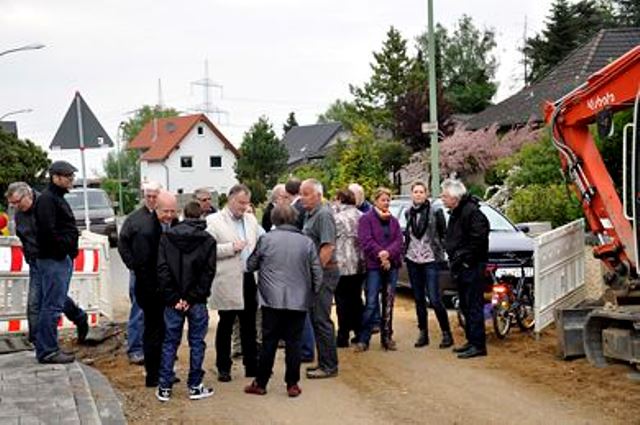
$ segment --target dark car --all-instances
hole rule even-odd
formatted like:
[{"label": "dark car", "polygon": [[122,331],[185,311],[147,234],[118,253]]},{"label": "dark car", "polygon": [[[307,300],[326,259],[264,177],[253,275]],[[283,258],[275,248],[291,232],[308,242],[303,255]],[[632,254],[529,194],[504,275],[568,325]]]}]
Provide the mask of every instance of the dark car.
[{"label": "dark car", "polygon": [[[533,239],[526,235],[527,227],[521,228],[515,225],[499,211],[486,203],[480,202],[480,208],[487,218],[490,224],[489,249],[489,263],[496,266],[495,276],[503,274],[518,275],[522,273],[520,267],[522,263],[526,263],[524,270],[526,276],[533,276],[533,260],[534,244]],[[412,201],[408,198],[396,198],[391,201],[390,210],[399,221],[402,229],[406,227],[406,218],[405,211],[411,207]],[[441,263],[440,284],[444,297],[455,295],[457,291],[456,287],[450,276],[447,263]],[[398,286],[410,287],[406,266],[404,264],[399,272]],[[443,209],[447,222],[449,217],[448,211],[443,206],[441,200],[434,200],[434,207]],[[492,283],[488,280],[488,284]]]},{"label": "dark car", "polygon": [[[101,234],[107,236],[112,247],[117,245],[117,238],[118,240],[114,209],[110,199],[105,191],[101,189],[87,188],[88,209],[90,224],[90,230],[95,233]],[[65,198],[72,208],[76,221],[77,227],[81,230],[86,230],[83,188],[70,190],[65,196]]]}]

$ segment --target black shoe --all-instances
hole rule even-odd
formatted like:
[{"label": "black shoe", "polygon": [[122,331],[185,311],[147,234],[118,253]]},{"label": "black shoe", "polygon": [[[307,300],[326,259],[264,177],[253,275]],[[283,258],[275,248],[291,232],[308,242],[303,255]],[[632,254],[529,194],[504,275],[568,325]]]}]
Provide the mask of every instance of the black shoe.
[{"label": "black shoe", "polygon": [[173,389],[169,388],[158,387],[156,393],[156,397],[158,400],[162,402],[166,402],[170,400],[172,394],[172,390]]},{"label": "black shoe", "polygon": [[78,343],[82,344],[83,343],[85,342],[89,331],[89,327],[88,320],[85,318],[84,320],[77,324],[76,323],[77,329],[77,337]]},{"label": "black shoe", "polygon": [[378,325],[374,325],[372,329],[372,334],[376,334],[380,333],[380,326]]},{"label": "black shoe", "polygon": [[219,382],[230,382],[232,379],[230,372],[225,372],[219,371],[218,374],[218,378],[217,378]]},{"label": "black shoe", "polygon": [[440,349],[445,349],[450,347],[453,346],[454,342],[452,336],[450,332],[443,332],[442,339],[442,340],[439,346]]},{"label": "black shoe", "polygon": [[338,376],[338,370],[337,368],[331,371],[327,371],[323,369],[318,368],[318,369],[311,371],[307,371],[306,375],[308,379],[321,379],[332,378]]},{"label": "black shoe", "polygon": [[212,396],[214,393],[214,389],[209,387],[205,387],[202,383],[200,385],[193,387],[189,387],[189,400],[198,400],[206,398]]},{"label": "black shoe", "polygon": [[479,349],[473,346],[472,347],[468,349],[468,350],[461,353],[459,353],[457,357],[460,359],[466,359],[475,357],[486,356],[487,354],[487,350],[485,349]]},{"label": "black shoe", "polygon": [[339,348],[346,348],[350,345],[348,337],[346,338],[337,338],[336,342],[336,346]]},{"label": "black shoe", "polygon": [[414,347],[418,348],[422,347],[430,345],[429,344],[429,339],[428,334],[426,330],[420,330],[419,335],[415,343],[414,342]]},{"label": "black shoe", "polygon": [[64,364],[71,363],[75,361],[75,356],[72,354],[68,354],[61,351],[56,352],[51,354],[38,361],[44,364]]},{"label": "black shoe", "polygon": [[471,344],[467,342],[462,346],[454,348],[453,349],[452,351],[455,353],[460,353],[465,352],[471,348],[472,348],[472,346]]},{"label": "black shoe", "polygon": [[319,365],[315,365],[313,366],[309,366],[305,368],[306,372],[315,371],[321,368],[320,367]]},{"label": "black shoe", "polygon": [[145,380],[145,387],[150,388],[154,388],[159,386],[159,379],[157,378],[148,378],[148,376]]},{"label": "black shoe", "polygon": [[353,337],[350,340],[351,343],[354,344],[358,342],[359,340],[359,336],[357,335]]}]

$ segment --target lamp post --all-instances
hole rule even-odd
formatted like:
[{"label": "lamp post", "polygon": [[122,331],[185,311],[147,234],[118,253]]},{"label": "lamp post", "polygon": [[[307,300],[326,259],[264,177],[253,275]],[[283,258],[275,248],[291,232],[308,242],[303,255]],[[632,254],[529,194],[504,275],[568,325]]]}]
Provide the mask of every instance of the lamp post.
[{"label": "lamp post", "polygon": [[438,141],[437,112],[437,95],[436,78],[435,55],[435,42],[433,12],[433,0],[428,0],[428,16],[429,56],[429,67],[428,71],[429,77],[429,118],[431,138],[430,137],[431,157],[431,196],[435,198],[439,195],[440,191],[439,151]]},{"label": "lamp post", "polygon": [[0,56],[1,56],[12,53],[23,51],[32,50],[36,50],[41,49],[45,47],[45,45],[40,43],[33,43],[27,45],[12,49],[0,52]]},{"label": "lamp post", "polygon": [[0,116],[0,121],[9,116],[18,114],[23,113],[29,113],[34,111],[31,109],[19,109],[21,110],[17,110],[6,113],[4,115]]}]

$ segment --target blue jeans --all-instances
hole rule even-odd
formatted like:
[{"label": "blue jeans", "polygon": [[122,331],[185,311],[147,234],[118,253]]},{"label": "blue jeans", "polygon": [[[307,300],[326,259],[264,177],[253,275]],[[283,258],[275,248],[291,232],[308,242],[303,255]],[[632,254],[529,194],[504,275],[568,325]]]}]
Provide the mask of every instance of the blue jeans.
[{"label": "blue jeans", "polygon": [[426,298],[428,297],[430,305],[434,309],[440,328],[443,333],[450,333],[450,326],[447,313],[441,298],[439,283],[439,266],[437,262],[432,262],[421,264],[406,260],[407,267],[410,281],[414,295],[417,319],[419,329],[428,332],[428,314]]},{"label": "blue jeans", "polygon": [[195,387],[202,383],[204,372],[202,365],[204,360],[206,345],[205,338],[208,330],[209,316],[206,304],[194,304],[185,312],[179,311],[171,307],[165,307],[164,313],[165,333],[162,349],[162,353],[159,377],[159,386],[165,388],[171,388],[173,383],[174,375],[173,369],[178,348],[181,342],[185,319],[188,321],[188,340],[190,348],[190,367],[187,384],[190,387]]},{"label": "blue jeans", "polygon": [[[29,264],[29,288],[27,305],[28,337],[30,342],[35,343],[39,317],[41,301],[42,275],[39,269],[36,260]],[[87,315],[71,298],[67,296],[63,305],[63,312],[68,319],[77,325],[82,322],[87,320]]]},{"label": "blue jeans", "polygon": [[301,359],[305,361],[312,362],[315,358],[315,340],[314,335],[313,328],[310,317],[310,313],[307,313],[305,318],[302,335],[301,350]]},{"label": "blue jeans", "polygon": [[[64,260],[44,259],[37,259],[36,266],[41,278],[34,281],[40,283],[39,299],[40,312],[39,310],[35,344],[37,360],[41,360],[59,351],[58,338],[58,323],[60,316],[65,310],[65,305],[69,310],[69,303],[75,305],[68,296],[69,287],[73,264],[72,260],[67,256]],[[80,308],[70,309],[71,315],[70,319],[76,323],[86,318],[86,314]]]},{"label": "blue jeans", "polygon": [[369,345],[374,324],[376,310],[380,308],[379,295],[382,294],[381,335],[381,339],[384,344],[391,339],[393,334],[392,323],[392,316],[398,272],[398,269],[393,268],[388,271],[376,269],[367,271],[366,288],[366,303],[362,320],[362,330],[359,342]]},{"label": "blue jeans", "polygon": [[139,356],[143,356],[143,344],[144,318],[144,313],[136,301],[135,290],[135,274],[130,271],[129,288],[129,295],[131,303],[131,306],[129,318],[127,326],[127,339],[128,347],[127,352],[129,356],[137,355]]}]

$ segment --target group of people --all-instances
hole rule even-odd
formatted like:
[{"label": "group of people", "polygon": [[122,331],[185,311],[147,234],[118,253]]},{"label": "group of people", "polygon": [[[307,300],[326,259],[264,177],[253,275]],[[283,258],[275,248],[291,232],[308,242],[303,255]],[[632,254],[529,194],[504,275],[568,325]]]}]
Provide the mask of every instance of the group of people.
[{"label": "group of people", "polygon": [[[215,345],[217,377],[220,382],[232,381],[232,338],[234,323],[238,321],[244,376],[252,379],[244,392],[259,395],[266,394],[278,346],[285,345],[285,381],[290,398],[300,395],[300,370],[302,361],[316,364],[306,368],[307,379],[331,378],[338,375],[338,348],[353,345],[356,352],[368,351],[372,334],[380,332],[382,349],[392,351],[398,348],[393,336],[393,308],[399,268],[405,261],[414,293],[419,334],[414,347],[429,345],[427,298],[434,309],[442,334],[440,349],[454,345],[449,322],[440,294],[437,271],[447,255],[451,272],[458,285],[465,322],[467,343],[455,349],[461,359],[486,355],[483,313],[481,270],[487,256],[489,224],[461,182],[447,179],[443,184],[442,202],[451,214],[447,225],[442,210],[432,206],[425,183],[415,182],[411,189],[413,204],[408,211],[404,231],[390,210],[391,190],[378,188],[368,203],[361,186],[355,183],[337,193],[332,201],[325,201],[322,184],[315,179],[293,180],[275,187],[260,224],[251,210],[251,191],[241,183],[229,189],[227,204],[219,211],[212,207],[210,193],[203,188],[182,208],[180,221],[177,198],[153,182],[143,185],[144,204],[128,216],[120,230],[118,250],[131,275],[132,314],[129,326],[129,357],[132,362],[145,365],[145,386],[155,388],[158,400],[169,401],[176,381],[174,366],[185,320],[188,324],[190,367],[187,382],[190,399],[210,397],[214,389],[203,384],[206,337],[209,325],[209,309],[218,311]],[[51,165],[49,186],[40,196],[22,182],[11,185],[6,195],[9,203],[20,211],[15,219],[32,275],[29,296],[29,325],[39,362],[64,363],[74,359],[58,349],[56,323],[62,311],[78,325],[78,339],[85,339],[88,328],[84,312],[67,296],[72,261],[78,250],[78,234],[70,208],[63,197],[73,182],[75,168],[62,160]],[[335,298],[338,321],[337,335],[330,313]],[[134,342],[141,333],[142,345]]]}]

